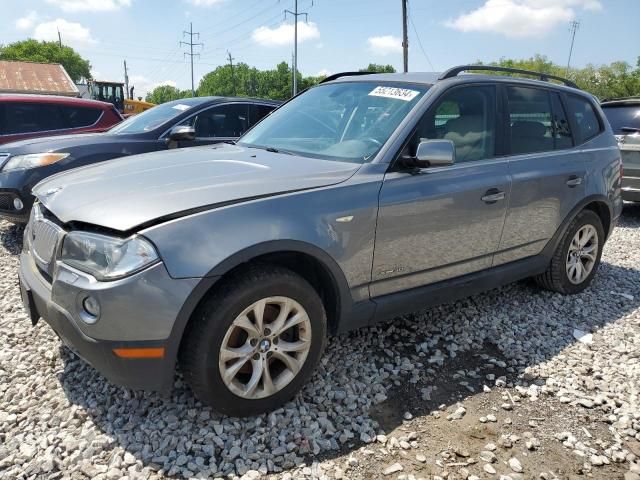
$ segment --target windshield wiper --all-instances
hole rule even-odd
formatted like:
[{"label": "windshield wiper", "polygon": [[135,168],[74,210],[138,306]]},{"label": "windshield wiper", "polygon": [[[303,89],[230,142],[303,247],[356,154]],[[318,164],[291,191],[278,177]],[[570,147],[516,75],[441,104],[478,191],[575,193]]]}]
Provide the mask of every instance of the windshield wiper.
[{"label": "windshield wiper", "polygon": [[221,143],[223,143],[227,144],[236,145],[236,141],[232,140],[226,140]]}]

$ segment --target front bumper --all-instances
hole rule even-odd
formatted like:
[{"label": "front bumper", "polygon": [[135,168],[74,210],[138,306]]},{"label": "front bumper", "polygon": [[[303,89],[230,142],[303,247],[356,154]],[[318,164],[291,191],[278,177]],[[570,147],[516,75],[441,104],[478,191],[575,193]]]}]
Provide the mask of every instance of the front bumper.
[{"label": "front bumper", "polygon": [[[6,172],[0,171],[0,217],[15,223],[27,223],[34,200],[34,197],[31,192],[31,186],[40,179],[39,174],[31,170],[18,170]],[[15,209],[13,201],[17,198],[21,199],[24,206],[19,210]]]},{"label": "front bumper", "polygon": [[[40,272],[27,248],[21,255],[19,274],[24,303],[30,311],[33,322],[42,317],[66,344],[113,383],[134,389],[169,391],[172,386],[175,366],[175,348],[165,348],[172,343],[170,335],[175,320],[184,302],[196,284],[197,279],[174,280],[170,278],[163,264],[157,264],[128,278],[112,282],[98,282],[92,277],[72,269],[58,262],[52,279],[48,279]],[[82,320],[81,300],[89,294],[97,298],[101,306],[101,316],[92,326]],[[164,356],[156,358],[123,358],[117,355],[113,349],[164,349]]]}]

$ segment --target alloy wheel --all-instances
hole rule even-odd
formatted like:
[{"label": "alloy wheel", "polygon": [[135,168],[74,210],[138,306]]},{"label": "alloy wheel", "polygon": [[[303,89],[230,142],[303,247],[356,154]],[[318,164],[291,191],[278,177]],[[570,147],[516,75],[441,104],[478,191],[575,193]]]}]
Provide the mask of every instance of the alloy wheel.
[{"label": "alloy wheel", "polygon": [[566,268],[567,276],[570,282],[575,285],[580,284],[588,278],[594,268],[598,254],[598,234],[596,229],[593,225],[587,224],[581,227],[575,234],[569,246],[566,261]]},{"label": "alloy wheel", "polygon": [[226,333],[219,354],[219,369],[223,382],[232,393],[246,399],[259,399],[271,396],[286,387],[296,376],[304,364],[311,346],[311,322],[305,309],[296,301],[287,297],[278,296],[263,298],[253,303],[235,318]]}]

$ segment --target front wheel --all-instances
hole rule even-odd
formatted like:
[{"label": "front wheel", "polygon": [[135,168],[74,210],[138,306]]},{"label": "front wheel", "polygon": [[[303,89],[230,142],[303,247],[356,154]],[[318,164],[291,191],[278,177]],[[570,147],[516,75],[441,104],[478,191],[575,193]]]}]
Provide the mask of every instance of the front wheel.
[{"label": "front wheel", "polygon": [[573,294],[581,292],[590,284],[599,266],[605,239],[605,235],[601,220],[597,214],[589,210],[584,210],[578,214],[568,227],[557,247],[547,271],[536,278],[537,283],[547,289],[565,294]]},{"label": "front wheel", "polygon": [[198,398],[220,412],[235,416],[247,416],[275,409],[291,398],[311,376],[322,354],[326,340],[326,316],[322,302],[314,289],[305,279],[286,269],[276,266],[264,265],[235,276],[209,298],[189,325],[181,352],[181,363],[187,380]]}]

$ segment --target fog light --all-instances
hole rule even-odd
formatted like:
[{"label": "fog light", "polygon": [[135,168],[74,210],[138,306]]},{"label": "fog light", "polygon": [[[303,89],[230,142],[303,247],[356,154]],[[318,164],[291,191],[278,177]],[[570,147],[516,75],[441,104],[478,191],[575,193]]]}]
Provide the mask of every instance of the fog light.
[{"label": "fog light", "polygon": [[88,296],[83,300],[82,304],[85,311],[88,315],[94,319],[98,318],[100,314],[100,306],[98,300],[92,296]]},{"label": "fog light", "polygon": [[13,203],[15,210],[19,211],[23,209],[24,208],[24,204],[21,199],[16,197],[13,202]]}]

